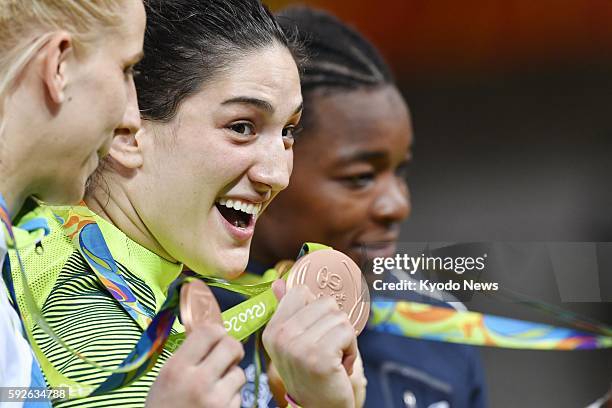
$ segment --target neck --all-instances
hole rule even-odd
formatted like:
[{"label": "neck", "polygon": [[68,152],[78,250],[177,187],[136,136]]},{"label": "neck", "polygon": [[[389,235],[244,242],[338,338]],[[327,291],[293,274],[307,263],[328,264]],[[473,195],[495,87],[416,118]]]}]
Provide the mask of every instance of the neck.
[{"label": "neck", "polygon": [[53,141],[54,131],[50,122],[48,105],[39,103],[45,100],[41,88],[36,81],[40,80],[38,74],[31,76],[23,72],[14,85],[15,90],[2,98],[3,108],[0,114],[0,192],[6,201],[9,212],[14,218],[27,198],[32,195],[42,195],[47,185],[48,174],[45,160],[47,152],[45,146]]},{"label": "neck", "polygon": [[104,183],[107,188],[112,194],[107,193],[104,189],[97,187],[84,198],[87,205],[91,210],[117,227],[126,235],[131,239],[159,256],[171,262],[177,262],[163,248],[151,233],[144,222],[139,215],[137,210],[123,184],[119,182],[116,178],[121,177],[104,171]]},{"label": "neck", "polygon": [[[35,190],[31,187],[37,183],[36,172],[31,171],[34,166],[25,163],[31,162],[31,158],[27,153],[27,149],[23,149],[18,145],[20,144],[19,137],[10,137],[10,132],[5,128],[3,133],[0,137],[0,191],[6,203],[9,214],[13,217],[16,215],[28,196]],[[3,120],[0,116],[0,122]]]},{"label": "neck", "polygon": [[264,231],[259,231],[259,233],[256,232],[255,236],[251,244],[251,250],[250,255],[253,260],[260,265],[268,267],[274,266],[278,262],[282,260],[294,260],[297,253],[297,249],[293,255],[288,254],[291,251],[284,251],[281,249],[272,248],[268,241],[264,239],[260,240],[261,236],[265,237],[265,234],[261,233]]},{"label": "neck", "polygon": [[6,177],[1,171],[0,174],[0,194],[3,198],[6,203],[8,212],[13,219],[25,201],[28,195],[28,194],[23,191],[20,192],[13,182]]}]

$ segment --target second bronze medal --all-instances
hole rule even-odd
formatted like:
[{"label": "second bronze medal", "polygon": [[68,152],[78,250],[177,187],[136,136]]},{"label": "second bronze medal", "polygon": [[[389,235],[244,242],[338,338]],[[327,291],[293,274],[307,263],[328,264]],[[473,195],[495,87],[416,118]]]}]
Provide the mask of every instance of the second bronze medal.
[{"label": "second bronze medal", "polygon": [[212,292],[205,283],[200,280],[193,280],[186,283],[181,287],[180,296],[180,313],[181,321],[188,335],[197,326],[207,322],[212,323],[216,323],[223,325],[220,308]]}]

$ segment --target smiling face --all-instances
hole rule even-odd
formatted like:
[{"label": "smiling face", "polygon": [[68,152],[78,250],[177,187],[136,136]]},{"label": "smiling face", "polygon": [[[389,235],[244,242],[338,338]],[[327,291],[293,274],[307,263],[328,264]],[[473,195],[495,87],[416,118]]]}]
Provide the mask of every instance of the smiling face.
[{"label": "smiling face", "polygon": [[249,256],[249,248],[257,217],[280,190],[287,186],[292,168],[293,129],[300,119],[302,102],[298,71],[293,58],[285,46],[271,45],[245,54],[207,83],[202,85],[202,90],[182,102],[174,119],[165,124],[145,122],[143,131],[136,137],[144,160],[131,182],[131,199],[139,216],[149,232],[170,257],[184,263],[197,272],[232,278],[243,272]]},{"label": "smiling face", "polygon": [[409,215],[410,206],[408,189],[405,179],[405,169],[411,157],[412,129],[409,114],[405,103],[395,87],[387,86],[374,89],[310,95],[308,107],[310,118],[296,143],[294,169],[289,188],[280,194],[260,221],[253,245],[253,258],[269,265],[281,259],[295,258],[302,243],[309,241],[327,244],[347,254],[362,266],[368,258],[379,256],[393,256],[399,234],[399,223]]}]

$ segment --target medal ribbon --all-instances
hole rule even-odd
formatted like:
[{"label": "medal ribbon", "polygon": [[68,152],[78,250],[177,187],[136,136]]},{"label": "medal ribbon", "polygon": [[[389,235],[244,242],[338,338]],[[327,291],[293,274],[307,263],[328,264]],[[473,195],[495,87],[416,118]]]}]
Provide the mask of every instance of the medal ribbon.
[{"label": "medal ribbon", "polygon": [[147,327],[151,322],[153,317],[147,309],[140,303],[127,284],[114,260],[98,226],[94,218],[94,213],[84,206],[76,207],[54,207],[55,216],[61,223],[67,237],[69,237],[98,278],[107,290],[120,304],[127,313],[142,327]]},{"label": "medal ribbon", "polygon": [[[153,318],[140,303],[122,276],[92,212],[85,206],[53,207],[54,213],[69,238],[109,293],[118,301],[126,312],[142,327],[147,327],[134,348],[117,368],[108,368],[87,357],[70,346],[57,335],[42,315],[27,284],[25,273],[22,269],[24,296],[29,315],[41,328],[47,334],[71,353],[83,361],[105,372],[110,372],[109,377],[100,386],[77,382],[60,373],[48,359],[36,343],[31,330],[26,330],[49,383],[56,387],[67,387],[70,391],[70,399],[104,394],[128,386],[150,370],[155,364],[164,346],[173,351],[184,340],[185,334],[170,336],[171,329],[179,312],[180,288],[183,284],[197,278],[189,276],[180,277],[168,288],[168,296],[157,314]],[[269,280],[261,281],[260,276],[254,284],[231,283],[221,279],[210,277],[203,278],[209,285],[221,287],[252,297],[248,301],[237,306],[243,306],[224,314],[224,323],[229,332],[241,339],[246,338],[265,324],[271,317],[277,305],[277,301],[270,287],[276,275],[274,273]]]},{"label": "medal ribbon", "polygon": [[[271,288],[272,283],[282,275],[272,269],[266,272],[263,278],[248,274],[243,280],[258,281],[260,283],[250,284],[236,284],[236,280],[230,282],[219,278],[199,277],[209,285],[225,289],[245,295],[250,298],[235,306],[222,312],[222,318],[225,328],[229,335],[240,341],[244,340],[261,328],[270,320],[279,303]],[[186,337],[185,333],[178,333],[170,336],[166,345],[167,349],[174,352]],[[314,243],[305,243],[302,247],[297,259],[315,250],[331,248],[325,245]]]},{"label": "medal ribbon", "polygon": [[[62,222],[64,228],[83,257],[112,296],[117,300],[131,317],[138,322],[150,322],[133,349],[117,368],[108,368],[87,357],[70,346],[59,337],[44,318],[35,301],[27,282],[24,270],[20,260],[21,276],[25,303],[29,313],[28,317],[34,324],[25,326],[30,342],[49,383],[55,387],[69,387],[70,399],[103,394],[129,385],[152,368],[160,355],[178,313],[180,288],[182,284],[193,279],[192,277],[183,277],[175,281],[168,290],[168,296],[156,316],[152,318],[142,311],[146,311],[138,301],[121,275],[92,213],[85,207],[66,207],[58,209],[58,221]],[[102,371],[111,373],[109,377],[99,386],[77,382],[60,373],[47,358],[34,339],[31,328],[35,324],[39,325],[42,330],[76,357]]]},{"label": "medal ribbon", "polygon": [[[157,314],[153,318],[139,302],[121,275],[92,212],[85,207],[67,207],[56,211],[66,233],[104,286],[134,320],[147,328],[132,351],[116,369],[109,369],[87,358],[69,346],[57,336],[42,316],[25,281],[25,274],[22,269],[24,296],[30,314],[43,330],[69,351],[87,363],[112,374],[98,387],[73,381],[57,371],[44,355],[36,343],[32,344],[50,383],[55,386],[70,387],[70,398],[103,394],[129,385],[153,367],[164,346],[172,353],[185,339],[185,333],[169,334],[178,313],[180,287],[184,283],[197,278],[186,276],[177,279],[168,289],[168,296]],[[372,312],[369,327],[374,330],[409,337],[466,344],[529,349],[554,349],[558,350],[587,349],[612,347],[612,338],[569,329],[472,312],[456,311],[452,309],[413,302],[393,301],[374,301],[371,305]],[[270,287],[279,274],[273,271],[262,278],[250,276],[230,282],[215,277],[199,277],[209,285],[223,288],[248,296],[248,300],[227,310],[222,313],[224,325],[229,334],[239,340],[243,340],[266,324],[274,313],[278,303]],[[298,258],[312,251],[329,247],[319,244],[308,243],[304,245]],[[32,333],[27,329],[29,338],[33,340]]]},{"label": "medal ribbon", "polygon": [[371,330],[413,338],[481,346],[488,346],[519,349],[554,350],[595,349],[612,347],[612,337],[594,334],[566,328],[468,311],[459,311],[444,307],[439,307],[415,302],[376,300],[371,303],[371,314],[368,326]]},{"label": "medal ribbon", "polygon": [[[559,327],[538,323],[469,311],[459,311],[446,307],[435,306],[418,302],[390,300],[374,300],[370,305],[371,313],[367,328],[377,331],[412,338],[456,343],[470,345],[520,349],[550,350],[598,349],[612,347],[612,339],[610,329],[606,326],[551,305],[533,301],[523,301],[527,306],[543,311],[586,331]],[[272,315],[278,303],[271,290],[257,293],[264,288],[269,287],[274,279],[267,277],[258,285],[252,285],[253,290],[243,287],[238,290],[233,284],[218,279],[211,281],[205,279],[210,286],[220,287],[253,297],[221,313],[225,328],[235,338],[242,341],[255,331],[264,326]],[[172,352],[181,344],[185,337],[182,332],[170,336],[167,346]],[[321,244],[305,243],[298,258],[316,250],[330,248]]]}]

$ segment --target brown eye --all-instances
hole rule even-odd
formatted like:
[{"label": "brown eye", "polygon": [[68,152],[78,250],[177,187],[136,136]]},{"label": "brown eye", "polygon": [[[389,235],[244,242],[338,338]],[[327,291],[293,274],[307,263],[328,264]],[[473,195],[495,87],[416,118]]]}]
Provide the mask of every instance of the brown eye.
[{"label": "brown eye", "polygon": [[342,179],[345,185],[352,189],[362,189],[367,187],[373,183],[376,177],[376,174],[372,172],[366,172],[358,174],[347,176]]},{"label": "brown eye", "polygon": [[246,136],[253,135],[255,132],[254,126],[250,123],[246,122],[240,122],[238,123],[232,124],[229,128],[233,131],[239,134]]},{"label": "brown eye", "polygon": [[294,143],[294,135],[295,127],[293,126],[287,126],[282,130],[282,134],[283,142],[285,146],[286,150],[292,147]]},{"label": "brown eye", "polygon": [[282,134],[283,137],[292,138],[292,139],[294,138],[295,126],[288,126],[283,129]]},{"label": "brown eye", "polygon": [[288,126],[283,129],[282,135],[284,138],[288,138],[295,139],[300,132],[301,132],[302,128],[292,125]]}]

